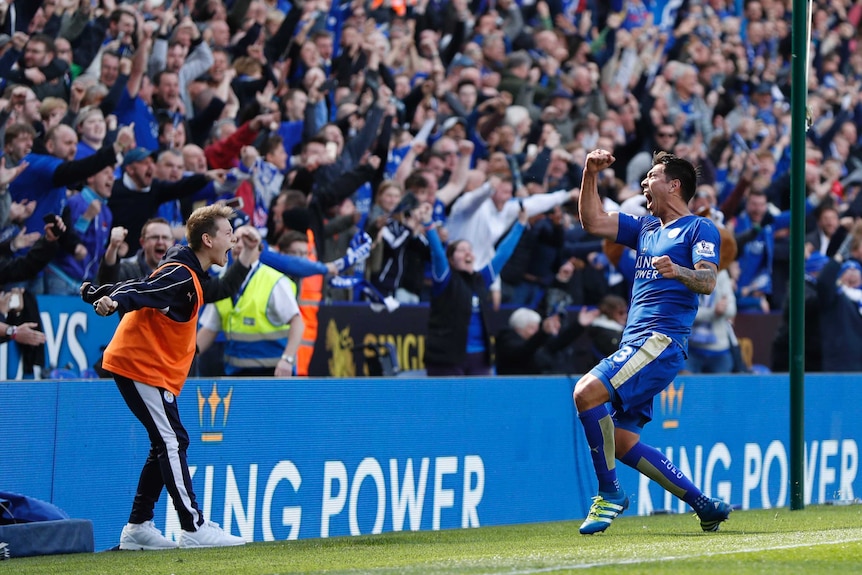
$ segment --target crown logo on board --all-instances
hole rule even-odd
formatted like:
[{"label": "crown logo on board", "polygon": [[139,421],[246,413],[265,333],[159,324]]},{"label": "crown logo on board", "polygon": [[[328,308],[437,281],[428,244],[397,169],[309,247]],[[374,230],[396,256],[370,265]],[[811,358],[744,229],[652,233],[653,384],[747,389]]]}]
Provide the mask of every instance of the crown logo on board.
[{"label": "crown logo on board", "polygon": [[197,388],[199,422],[201,430],[201,442],[222,442],[228,418],[231,404],[233,388],[231,387],[223,397],[219,393],[215,381],[211,391],[205,395],[201,388]]}]

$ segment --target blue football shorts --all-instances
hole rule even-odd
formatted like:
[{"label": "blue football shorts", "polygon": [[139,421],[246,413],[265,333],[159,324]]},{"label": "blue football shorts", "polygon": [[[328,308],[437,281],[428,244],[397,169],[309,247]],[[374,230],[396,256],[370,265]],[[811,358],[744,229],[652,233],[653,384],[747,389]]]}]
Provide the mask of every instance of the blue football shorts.
[{"label": "blue football shorts", "polygon": [[668,336],[655,332],[640,345],[626,345],[599,363],[589,372],[603,382],[609,393],[614,411],[613,417],[616,426],[634,433],[640,434],[644,425],[652,420],[653,398],[668,386],[684,366],[685,358],[682,348]]}]

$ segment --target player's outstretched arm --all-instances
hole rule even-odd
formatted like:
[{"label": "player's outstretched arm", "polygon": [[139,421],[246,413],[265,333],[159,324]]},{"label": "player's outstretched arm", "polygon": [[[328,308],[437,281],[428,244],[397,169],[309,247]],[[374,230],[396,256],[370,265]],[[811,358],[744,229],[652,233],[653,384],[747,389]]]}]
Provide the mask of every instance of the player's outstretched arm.
[{"label": "player's outstretched arm", "polygon": [[581,189],[579,199],[579,213],[581,222],[585,230],[594,235],[608,239],[616,242],[619,228],[619,216],[617,212],[607,213],[604,209],[601,197],[598,192],[598,174],[614,163],[615,158],[607,150],[594,150],[587,155],[582,177]]}]

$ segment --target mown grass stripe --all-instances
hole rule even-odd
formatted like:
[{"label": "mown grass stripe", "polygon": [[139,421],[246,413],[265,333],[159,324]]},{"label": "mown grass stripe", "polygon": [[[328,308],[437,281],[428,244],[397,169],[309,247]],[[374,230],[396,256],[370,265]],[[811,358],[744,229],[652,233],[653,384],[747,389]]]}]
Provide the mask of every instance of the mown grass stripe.
[{"label": "mown grass stripe", "polygon": [[[857,531],[856,536],[839,540],[815,541],[793,544],[759,547],[753,547],[702,553],[644,558],[626,558],[617,560],[572,564],[564,564],[534,569],[528,569],[497,571],[490,572],[480,575],[535,575],[543,573],[552,573],[564,570],[578,570],[605,567],[635,565],[676,561],[681,561],[742,554],[760,553],[823,546],[862,542],[862,529],[846,530],[849,531]],[[827,535],[823,532],[798,532],[794,533],[785,533],[781,535],[811,535],[815,537],[821,537]]]}]

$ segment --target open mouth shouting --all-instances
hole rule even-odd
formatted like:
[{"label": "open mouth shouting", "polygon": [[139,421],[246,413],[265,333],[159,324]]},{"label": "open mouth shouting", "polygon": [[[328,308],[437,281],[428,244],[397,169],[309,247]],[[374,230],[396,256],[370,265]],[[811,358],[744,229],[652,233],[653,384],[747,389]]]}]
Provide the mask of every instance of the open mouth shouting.
[{"label": "open mouth shouting", "polygon": [[648,211],[652,212],[653,200],[653,199],[650,192],[648,188],[645,187],[643,193],[646,199],[646,207]]},{"label": "open mouth shouting", "polygon": [[160,262],[166,254],[168,245],[166,244],[161,244],[155,247],[153,252],[155,257]]}]

